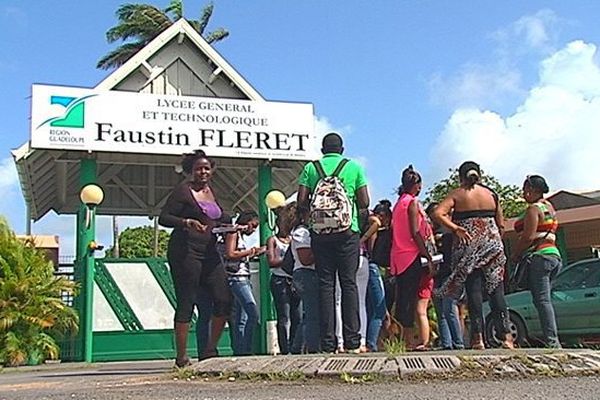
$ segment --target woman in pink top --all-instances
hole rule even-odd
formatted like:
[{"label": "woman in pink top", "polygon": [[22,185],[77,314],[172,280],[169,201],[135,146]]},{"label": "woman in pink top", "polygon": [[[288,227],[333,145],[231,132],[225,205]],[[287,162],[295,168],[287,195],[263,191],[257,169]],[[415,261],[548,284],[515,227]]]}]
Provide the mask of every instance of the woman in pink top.
[{"label": "woman in pink top", "polygon": [[[429,324],[427,316],[427,308],[433,285],[432,275],[435,267],[432,260],[432,256],[426,247],[426,241],[432,238],[432,231],[425,214],[417,198],[422,188],[422,182],[420,174],[410,166],[402,173],[402,185],[399,189],[399,198],[393,210],[392,221],[392,242],[390,271],[392,275],[396,276],[396,317],[403,327],[404,342],[412,348],[415,317],[417,319],[420,343],[414,346],[414,350],[425,350],[429,343]],[[421,256],[428,260],[425,268],[421,263]]]}]

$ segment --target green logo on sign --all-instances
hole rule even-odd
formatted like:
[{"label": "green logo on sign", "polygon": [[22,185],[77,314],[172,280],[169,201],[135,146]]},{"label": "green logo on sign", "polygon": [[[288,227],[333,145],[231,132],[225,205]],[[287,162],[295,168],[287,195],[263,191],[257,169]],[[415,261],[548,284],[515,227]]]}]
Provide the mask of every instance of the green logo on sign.
[{"label": "green logo on sign", "polygon": [[79,98],[63,96],[50,96],[50,104],[55,105],[60,105],[66,109],[63,115],[48,119],[38,126],[38,128],[49,123],[52,127],[75,128],[83,128],[85,123],[85,100],[96,95],[90,95]]}]

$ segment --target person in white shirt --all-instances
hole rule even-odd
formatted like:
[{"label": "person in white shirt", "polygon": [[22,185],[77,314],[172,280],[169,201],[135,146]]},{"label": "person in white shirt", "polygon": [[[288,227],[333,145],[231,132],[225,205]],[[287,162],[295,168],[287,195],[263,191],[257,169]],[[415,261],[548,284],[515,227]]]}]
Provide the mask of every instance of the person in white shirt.
[{"label": "person in white shirt", "polygon": [[319,279],[315,270],[314,257],[311,247],[311,239],[310,232],[306,224],[308,216],[308,209],[298,207],[296,223],[291,235],[292,254],[294,258],[293,285],[302,301],[303,316],[299,331],[296,335],[295,340],[302,342],[306,353],[316,353],[320,352],[319,284]]}]

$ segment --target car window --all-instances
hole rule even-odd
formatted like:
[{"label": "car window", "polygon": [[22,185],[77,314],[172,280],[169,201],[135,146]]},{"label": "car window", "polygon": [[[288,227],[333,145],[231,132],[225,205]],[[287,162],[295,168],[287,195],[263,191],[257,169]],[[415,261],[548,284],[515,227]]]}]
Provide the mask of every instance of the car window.
[{"label": "car window", "polygon": [[588,271],[589,267],[589,263],[580,263],[582,264],[577,264],[569,268],[563,272],[559,274],[554,282],[553,287],[556,290],[567,290],[580,288],[585,286],[586,275]]},{"label": "car window", "polygon": [[596,287],[600,287],[600,260],[588,264],[589,269],[587,275],[585,282],[585,286],[588,288]]}]

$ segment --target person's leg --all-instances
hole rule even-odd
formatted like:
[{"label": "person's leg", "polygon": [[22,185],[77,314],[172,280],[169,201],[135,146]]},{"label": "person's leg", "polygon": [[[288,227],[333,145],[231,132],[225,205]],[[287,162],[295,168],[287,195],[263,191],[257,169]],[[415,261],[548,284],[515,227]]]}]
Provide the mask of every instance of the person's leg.
[{"label": "person's leg", "polygon": [[232,293],[233,299],[233,304],[231,313],[229,319],[229,326],[230,338],[233,355],[241,355],[241,344],[242,340],[241,336],[240,325],[243,311],[241,305],[241,303],[236,294],[234,288],[235,284],[233,281],[229,281],[230,289]]},{"label": "person's leg", "polygon": [[404,272],[397,277],[396,310],[396,318],[403,327],[403,338],[405,343],[408,348],[412,348],[414,344],[414,330],[415,314],[419,284],[422,272],[419,258],[417,258]]},{"label": "person's leg", "polygon": [[183,247],[177,248],[170,243],[169,254],[168,256],[175,292],[177,302],[174,321],[174,332],[176,348],[176,366],[184,366],[189,364],[189,358],[187,354],[187,341],[190,323],[196,301],[199,286],[200,276],[203,267],[200,259]]},{"label": "person's leg", "polygon": [[369,304],[367,336],[367,345],[370,351],[378,351],[377,344],[382,324],[386,314],[386,305],[384,289],[384,285],[380,275],[379,266],[374,263],[369,263],[369,281],[367,293],[368,304]]},{"label": "person's leg", "polygon": [[206,358],[218,355],[217,348],[219,341],[225,325],[230,315],[232,306],[232,295],[228,284],[226,275],[222,265],[220,257],[215,256],[205,260],[205,273],[203,277],[204,289],[209,293],[212,300],[212,316],[210,324],[210,334],[202,357]]},{"label": "person's leg", "polygon": [[483,349],[485,346],[483,340],[483,309],[482,305],[483,301],[483,272],[479,269],[474,269],[466,279],[465,286],[467,297],[468,310],[470,326],[470,336],[471,348],[476,349]]},{"label": "person's leg", "polygon": [[358,293],[358,299],[360,330],[359,329],[360,337],[360,345],[361,351],[366,351],[367,332],[368,322],[366,301],[367,299],[367,290],[369,282],[369,268],[367,256],[361,255],[359,258],[359,263],[356,278]]},{"label": "person's leg", "polygon": [[[320,325],[321,343],[321,347],[322,351],[331,353],[336,350],[335,324],[335,282],[337,270],[335,259],[331,253],[331,244],[327,241],[313,234],[311,245],[314,254],[316,270],[319,280]],[[305,312],[307,306],[303,305]],[[306,328],[304,332],[306,335]]]},{"label": "person's leg", "polygon": [[447,325],[451,340],[451,347],[455,349],[464,349],[464,342],[463,338],[464,336],[459,319],[457,301],[451,298],[445,298],[441,299],[442,311],[443,315]]},{"label": "person's leg", "polygon": [[238,278],[237,284],[232,287],[236,288],[232,290],[237,298],[242,308],[243,319],[237,319],[240,323],[240,338],[241,340],[239,345],[240,351],[240,355],[247,355],[252,354],[253,340],[253,334],[258,322],[258,310],[256,302],[253,296],[251,283],[249,278]]},{"label": "person's leg", "polygon": [[302,321],[302,328],[301,330],[304,341],[305,352],[309,353],[316,353],[320,351],[321,338],[320,331],[320,327],[321,321],[319,317],[319,279],[315,271],[308,269],[303,268],[295,270],[293,279],[296,290],[302,300],[302,305],[304,313]]},{"label": "person's leg", "polygon": [[513,337],[510,331],[510,319],[507,306],[504,295],[504,286],[501,282],[493,292],[489,294],[489,303],[493,320],[500,339],[502,340],[502,347],[510,349],[514,349]]},{"label": "person's leg", "polygon": [[342,297],[342,312],[343,328],[344,346],[347,351],[358,351],[360,347],[360,323],[358,286],[357,288],[356,278],[359,261],[359,237],[358,233],[341,235],[337,243],[333,248],[338,268]]},{"label": "person's leg", "polygon": [[197,351],[198,359],[202,358],[206,350],[209,338],[210,323],[213,312],[213,301],[211,296],[206,290],[202,290],[198,295],[197,305],[198,313],[198,318],[196,322],[196,331]]},{"label": "person's leg", "polygon": [[418,298],[416,305],[416,318],[419,335],[419,340],[420,342],[416,349],[425,349],[429,345],[430,335],[430,329],[427,311],[429,303],[429,298]]},{"label": "person's leg", "polygon": [[341,304],[342,300],[341,295],[341,288],[338,277],[336,277],[335,294],[335,331],[337,347],[337,352],[344,352],[343,326],[342,309]]},{"label": "person's leg", "polygon": [[439,338],[440,343],[439,344],[441,348],[445,350],[452,349],[452,339],[451,334],[446,316],[444,313],[443,304],[444,298],[434,297],[433,302],[437,318],[437,322]]},{"label": "person's leg", "polygon": [[[288,285],[290,293],[290,316],[291,324],[289,340],[290,350],[291,354],[299,354],[301,351],[301,344],[303,340],[303,336],[300,328],[302,321],[302,304],[301,299],[295,289],[293,285],[292,279],[288,279]],[[296,339],[297,334],[301,338],[300,342],[300,346],[295,345],[297,343]],[[318,292],[317,294],[317,300],[318,298]],[[317,285],[318,289],[318,282]]]},{"label": "person's leg", "polygon": [[534,256],[529,267],[529,271],[528,282],[531,293],[533,299],[533,303],[537,310],[544,338],[544,342],[545,346],[553,348],[561,348],[560,344],[554,310],[551,300],[551,275],[559,266],[561,260],[555,257]]},{"label": "person's leg", "polygon": [[277,316],[277,326],[278,342],[281,354],[289,354],[290,334],[290,317],[291,295],[286,277],[272,275],[270,285]]}]

